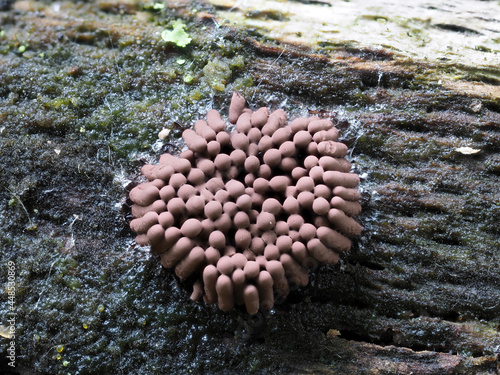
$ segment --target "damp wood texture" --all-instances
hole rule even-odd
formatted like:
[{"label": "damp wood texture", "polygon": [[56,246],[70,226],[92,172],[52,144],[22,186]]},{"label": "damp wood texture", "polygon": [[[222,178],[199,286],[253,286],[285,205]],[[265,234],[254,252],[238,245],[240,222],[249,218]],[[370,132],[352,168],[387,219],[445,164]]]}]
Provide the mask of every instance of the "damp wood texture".
[{"label": "damp wood texture", "polygon": [[[15,262],[16,374],[172,373],[337,374],[496,374],[499,370],[500,336],[500,184],[500,27],[494,15],[500,14],[499,2],[465,0],[433,4],[417,1],[405,6],[388,1],[204,1],[140,2],[132,0],[104,0],[84,2],[0,1],[0,207],[0,280],[8,282],[8,261]],[[157,165],[162,154],[180,155],[187,148],[181,134],[193,134],[196,122],[215,109],[229,125],[228,111],[233,91],[242,94],[252,112],[261,107],[284,110],[290,119],[315,116],[334,123],[355,175],[359,175],[362,211],[355,218],[364,229],[337,263],[309,269],[307,285],[291,285],[287,298],[275,300],[271,311],[235,309],[225,312],[215,306],[189,300],[195,279],[162,268],[160,258],[134,242],[129,191],[145,181],[140,172],[145,165]],[[8,290],[0,289],[1,372],[9,368],[5,358],[10,340]]]}]

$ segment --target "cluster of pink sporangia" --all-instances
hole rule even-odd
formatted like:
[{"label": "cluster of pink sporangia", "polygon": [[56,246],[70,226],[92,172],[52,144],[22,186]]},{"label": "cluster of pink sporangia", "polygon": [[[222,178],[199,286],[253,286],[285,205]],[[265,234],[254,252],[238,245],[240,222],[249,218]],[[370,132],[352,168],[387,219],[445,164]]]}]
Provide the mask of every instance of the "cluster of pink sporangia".
[{"label": "cluster of pink sporangia", "polygon": [[229,311],[236,305],[244,305],[249,314],[255,314],[260,309],[272,309],[276,295],[283,297],[289,293],[289,281],[304,287],[308,282],[307,266],[312,258],[319,262],[334,265],[339,261],[339,254],[350,249],[351,243],[347,237],[360,234],[362,227],[351,217],[361,212],[358,175],[350,173],[351,165],[345,158],[348,146],[338,141],[338,131],[329,120],[315,117],[295,119],[287,124],[285,111],[277,110],[270,114],[268,108],[261,108],[253,112],[245,107],[245,99],[235,92],[229,108],[229,123],[236,124],[234,132],[227,132],[225,122],[216,110],[208,111],[206,120],[198,120],[192,129],[185,130],[182,135],[188,149],[177,157],[169,154],[162,155],[158,165],[144,165],[142,171],[149,181],[139,185],[130,191],[133,219],[129,225],[137,234],[136,243],[151,246],[152,254],[161,254],[161,263],[166,268],[174,268],[177,276],[183,280],[193,274],[200,275],[193,288],[192,300],[203,298],[206,303],[218,303],[220,310]]}]

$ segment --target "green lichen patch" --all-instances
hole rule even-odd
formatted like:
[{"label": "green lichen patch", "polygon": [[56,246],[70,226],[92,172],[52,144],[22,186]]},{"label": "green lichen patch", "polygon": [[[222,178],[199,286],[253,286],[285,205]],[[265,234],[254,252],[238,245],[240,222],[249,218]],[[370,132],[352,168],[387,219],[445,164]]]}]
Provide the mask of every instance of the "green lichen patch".
[{"label": "green lichen patch", "polygon": [[[210,17],[210,7],[202,3],[150,3],[124,2],[49,3],[15,2],[15,10],[2,12],[0,35],[0,212],[0,280],[6,280],[6,261],[16,262],[16,298],[19,363],[40,374],[150,373],[286,373],[330,371],[350,373],[362,363],[369,372],[382,357],[386,367],[400,372],[442,373],[447,371],[496,373],[493,357],[499,344],[499,228],[499,107],[490,93],[467,92],[495,81],[451,64],[447,67],[398,60],[397,56],[374,48],[360,49],[353,43],[325,43],[312,49],[285,44],[257,31],[233,28]],[[311,268],[311,284],[306,288],[294,288],[288,301],[279,303],[271,313],[251,318],[237,311],[229,314],[189,301],[191,280],[180,282],[144,250],[135,246],[127,225],[126,187],[139,180],[140,167],[166,151],[176,153],[184,146],[178,141],[181,133],[213,107],[224,112],[234,89],[246,96],[251,107],[285,108],[290,118],[313,115],[332,118],[349,148],[354,171],[362,176],[363,212],[359,219],[365,230],[338,267]],[[161,39],[161,33],[180,18],[191,41],[182,48]],[[402,23],[416,39],[424,40],[428,29]],[[7,293],[0,288],[0,324],[5,324]],[[383,27],[395,20],[378,18],[358,21]],[[481,150],[471,156],[455,151],[461,146]],[[325,337],[330,328],[341,334],[335,339]],[[475,80],[474,86],[464,86],[464,76]],[[165,128],[169,132],[162,141],[157,134]],[[462,92],[451,88],[453,83],[462,85]],[[322,10],[327,5],[308,2]],[[258,16],[251,21],[270,21]],[[412,368],[397,367],[412,362]]]},{"label": "green lichen patch", "polygon": [[178,20],[172,24],[172,30],[164,30],[161,35],[162,39],[166,42],[172,43],[179,47],[186,47],[192,40],[184,29],[186,25],[182,21]]}]

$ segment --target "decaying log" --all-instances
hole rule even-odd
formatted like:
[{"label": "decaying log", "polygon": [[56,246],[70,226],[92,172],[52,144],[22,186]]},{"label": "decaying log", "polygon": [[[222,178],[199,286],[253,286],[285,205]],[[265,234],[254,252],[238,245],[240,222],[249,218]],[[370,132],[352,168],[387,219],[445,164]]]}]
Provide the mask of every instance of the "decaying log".
[{"label": "decaying log", "polygon": [[[499,22],[492,16],[500,13],[497,2],[466,0],[435,5],[419,2],[403,5],[388,1],[224,1],[141,3],[130,0],[83,2],[16,1],[0,14],[0,161],[5,168],[0,171],[2,264],[16,261],[19,373],[186,373],[251,373],[350,374],[499,374],[500,336],[500,85]],[[166,151],[180,151],[179,134],[212,108],[225,110],[234,89],[243,93],[251,107],[285,108],[293,116],[316,115],[333,120],[350,150],[349,156],[361,180],[363,211],[358,219],[365,229],[337,267],[320,267],[311,271],[310,286],[296,289],[271,312],[252,318],[239,311],[228,314],[189,302],[190,288],[162,269],[157,259],[138,250],[116,205],[127,204],[124,186],[138,184],[140,167]],[[161,40],[161,31],[171,29],[180,19],[192,42],[183,48]],[[7,294],[2,290],[1,323],[6,328]],[[1,279],[7,281],[7,269],[1,269]],[[163,140],[155,144],[159,130]]]}]

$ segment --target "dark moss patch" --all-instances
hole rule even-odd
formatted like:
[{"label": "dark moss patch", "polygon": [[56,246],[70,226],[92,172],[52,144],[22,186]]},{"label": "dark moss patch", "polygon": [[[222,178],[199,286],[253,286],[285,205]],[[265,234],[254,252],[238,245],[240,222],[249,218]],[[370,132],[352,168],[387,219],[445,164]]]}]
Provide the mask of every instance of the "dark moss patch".
[{"label": "dark moss patch", "polygon": [[[293,373],[328,369],[348,373],[352,366],[377,356],[394,365],[396,359],[433,367],[428,373],[484,371],[493,374],[497,365],[487,359],[498,347],[499,280],[496,266],[499,262],[499,150],[498,105],[494,100],[456,94],[435,83],[436,67],[401,62],[390,65],[390,56],[354,51],[350,57],[331,59],[338,46],[324,46],[318,52],[281,45],[254,32],[241,32],[216,23],[206,12],[211,8],[201,3],[158,9],[133,3],[61,3],[60,12],[71,17],[53,17],[50,12],[55,3],[31,2],[28,8],[3,12],[0,16],[0,205],[2,263],[16,261],[18,359],[27,371],[42,373],[181,373]],[[225,314],[189,301],[189,290],[141,249],[135,247],[119,206],[126,200],[125,186],[137,177],[141,164],[152,161],[163,151],[179,151],[179,133],[211,108],[226,109],[232,90],[240,90],[256,106],[284,107],[291,117],[316,113],[335,119],[351,148],[354,168],[363,178],[363,233],[337,268],[316,269],[310,287],[294,291],[292,298],[258,321],[240,313]],[[159,33],[181,17],[193,42],[184,48],[163,44]],[[482,150],[476,155],[462,155],[454,149],[466,145]],[[418,354],[401,348],[383,348],[376,345],[391,345],[443,353]],[[341,331],[337,341],[325,337],[330,328]],[[2,288],[2,325],[7,309],[5,288]],[[171,134],[160,143],[157,133],[166,127]],[[6,267],[0,267],[0,279],[6,280]],[[352,127],[341,126],[348,117]]]}]

